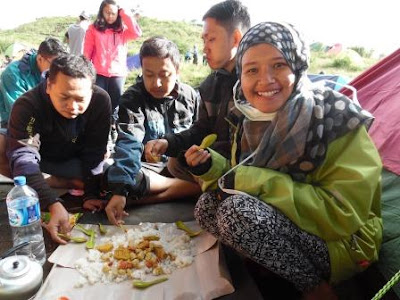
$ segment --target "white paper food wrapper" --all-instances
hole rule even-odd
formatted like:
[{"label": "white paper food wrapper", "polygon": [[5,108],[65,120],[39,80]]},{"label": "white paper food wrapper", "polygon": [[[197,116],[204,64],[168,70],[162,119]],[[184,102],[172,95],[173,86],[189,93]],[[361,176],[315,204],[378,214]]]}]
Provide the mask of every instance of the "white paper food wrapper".
[{"label": "white paper food wrapper", "polygon": [[[62,296],[72,300],[102,299],[107,300],[124,299],[128,300],[132,299],[163,299],[167,300],[174,299],[184,300],[203,299],[213,299],[234,292],[229,273],[223,259],[219,252],[218,244],[213,236],[205,232],[193,239],[195,257],[192,264],[183,268],[174,270],[169,276],[167,281],[155,285],[143,290],[133,288],[131,279],[118,283],[97,283],[93,285],[86,285],[79,288],[75,287],[80,274],[73,267],[76,260],[87,255],[84,244],[75,244],[71,243],[59,246],[50,257],[49,261],[55,264],[35,299],[48,300],[55,300]],[[105,226],[108,230],[107,235],[115,234],[122,229],[112,226]],[[158,224],[165,230],[176,230],[175,224]],[[198,225],[194,222],[187,222],[188,227],[198,230]],[[125,225],[127,229],[132,228],[139,225]],[[89,229],[98,225],[84,225]],[[73,231],[73,236],[79,236],[78,231]]]}]

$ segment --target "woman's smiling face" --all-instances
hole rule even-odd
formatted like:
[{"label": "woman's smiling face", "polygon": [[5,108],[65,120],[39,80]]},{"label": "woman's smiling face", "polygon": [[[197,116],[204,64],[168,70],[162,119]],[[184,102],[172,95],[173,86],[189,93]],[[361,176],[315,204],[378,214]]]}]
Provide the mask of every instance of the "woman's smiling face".
[{"label": "woman's smiling face", "polygon": [[279,50],[270,44],[262,43],[250,47],[244,54],[242,59],[241,88],[246,99],[252,106],[265,113],[270,113],[278,111],[284,105],[291,95],[294,88],[295,80],[295,75],[289,66],[287,62]]}]

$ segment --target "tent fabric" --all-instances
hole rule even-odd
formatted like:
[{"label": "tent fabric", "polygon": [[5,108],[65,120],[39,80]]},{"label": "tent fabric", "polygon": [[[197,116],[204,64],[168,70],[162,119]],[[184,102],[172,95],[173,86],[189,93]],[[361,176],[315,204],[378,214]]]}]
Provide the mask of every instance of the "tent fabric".
[{"label": "tent fabric", "polygon": [[[379,260],[377,264],[378,269],[387,281],[400,270],[400,181],[400,124],[399,120],[400,116],[400,49],[385,58],[361,74],[348,84],[357,89],[358,100],[363,108],[369,111],[375,116],[375,120],[370,128],[369,132],[380,153],[385,168],[382,173],[382,197],[381,201],[383,225],[384,225],[382,246],[379,255]],[[392,287],[397,296],[400,298],[400,285],[398,283]],[[344,87],[340,92],[349,96],[353,93]]]},{"label": "tent fabric", "polygon": [[[29,50],[29,48],[28,47],[20,43],[16,42],[7,47],[4,53],[4,55],[6,55],[13,59],[14,58],[18,56],[23,56],[21,55]],[[21,53],[22,52],[24,53]]]},{"label": "tent fabric", "polygon": [[[382,217],[384,226],[382,246],[379,255],[379,260],[377,264],[378,269],[386,280],[390,280],[400,269],[400,228],[399,224],[400,220],[400,198],[399,194],[400,186],[400,176],[399,176],[384,169],[382,173]],[[400,285],[396,284],[393,288],[394,292],[400,297]]]},{"label": "tent fabric", "polygon": [[[357,89],[357,93],[358,99],[362,107],[370,112],[374,115],[375,119],[369,131],[372,138],[379,151],[381,157],[383,161],[384,167],[400,176],[400,121],[399,123],[400,113],[400,48],[393,53],[382,60],[361,74],[348,84]],[[339,91],[348,96],[353,93],[349,90],[344,88]]]},{"label": "tent fabric", "polygon": [[335,55],[341,53],[343,49],[344,48],[342,44],[338,43],[337,43],[333,45],[329,47],[328,47],[326,52],[329,54],[333,54]]},{"label": "tent fabric", "polygon": [[140,69],[141,67],[140,59],[139,54],[134,54],[136,55],[128,56],[127,59],[127,66],[129,71],[135,70],[136,69]]}]

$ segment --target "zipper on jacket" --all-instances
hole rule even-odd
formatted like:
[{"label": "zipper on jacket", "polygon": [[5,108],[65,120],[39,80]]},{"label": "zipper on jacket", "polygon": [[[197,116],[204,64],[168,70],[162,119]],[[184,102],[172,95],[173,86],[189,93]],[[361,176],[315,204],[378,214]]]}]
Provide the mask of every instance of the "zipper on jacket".
[{"label": "zipper on jacket", "polygon": [[172,133],[171,126],[169,126],[169,120],[168,111],[167,102],[166,100],[163,104],[163,108],[164,112],[163,111],[165,123],[166,135],[168,132],[168,134]]}]

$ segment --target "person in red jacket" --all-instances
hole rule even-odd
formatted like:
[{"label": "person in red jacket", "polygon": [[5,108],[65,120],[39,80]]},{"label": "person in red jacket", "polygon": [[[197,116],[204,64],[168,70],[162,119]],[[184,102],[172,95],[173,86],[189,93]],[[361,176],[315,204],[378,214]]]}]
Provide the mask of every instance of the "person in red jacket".
[{"label": "person in red jacket", "polygon": [[101,3],[97,17],[94,23],[90,25],[86,33],[84,47],[84,55],[93,62],[97,73],[96,80],[96,84],[108,92],[111,99],[113,111],[115,111],[119,104],[119,99],[122,93],[127,73],[127,68],[126,64],[127,56],[127,43],[141,36],[142,32],[135,19],[130,16],[121,8],[120,8],[115,0],[105,0]]}]

